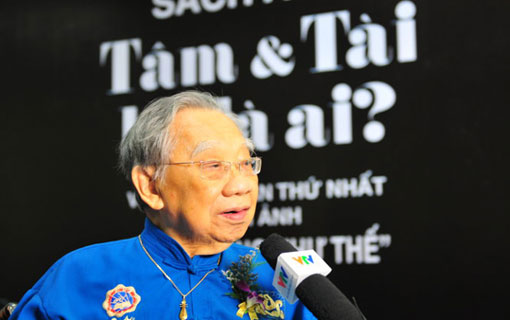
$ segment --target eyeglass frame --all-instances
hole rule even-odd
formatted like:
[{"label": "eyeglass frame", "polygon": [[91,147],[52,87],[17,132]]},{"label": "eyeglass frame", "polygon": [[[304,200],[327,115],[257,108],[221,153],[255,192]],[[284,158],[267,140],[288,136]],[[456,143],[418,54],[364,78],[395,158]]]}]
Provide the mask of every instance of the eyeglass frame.
[{"label": "eyeglass frame", "polygon": [[255,161],[259,163],[257,167],[258,167],[258,172],[253,171],[253,175],[256,176],[261,172],[262,162],[262,157],[250,157],[250,158],[237,161],[214,160],[202,160],[198,161],[178,162],[173,162],[162,164],[165,165],[191,165],[200,164],[200,169],[201,177],[205,179],[211,179],[203,176],[203,165],[209,163],[215,163],[215,162],[224,164],[228,162],[228,169],[224,171],[225,173],[231,170],[233,164],[237,164],[237,167],[240,173],[242,173],[245,171],[241,171],[241,163],[248,160]]}]

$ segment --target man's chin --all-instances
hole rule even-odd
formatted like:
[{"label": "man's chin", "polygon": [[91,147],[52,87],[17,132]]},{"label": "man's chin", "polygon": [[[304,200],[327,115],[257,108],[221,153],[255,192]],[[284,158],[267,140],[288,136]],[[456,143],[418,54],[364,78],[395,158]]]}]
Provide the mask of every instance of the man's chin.
[{"label": "man's chin", "polygon": [[248,227],[248,225],[240,228],[236,228],[236,229],[224,234],[217,237],[217,241],[218,240],[223,243],[227,244],[231,244],[239,240],[246,234]]}]

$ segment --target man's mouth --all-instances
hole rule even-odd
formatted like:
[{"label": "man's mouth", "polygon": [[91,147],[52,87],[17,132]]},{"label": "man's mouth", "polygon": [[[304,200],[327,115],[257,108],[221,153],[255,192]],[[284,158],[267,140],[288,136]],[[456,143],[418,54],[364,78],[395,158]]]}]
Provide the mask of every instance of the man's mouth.
[{"label": "man's mouth", "polygon": [[248,212],[249,208],[250,207],[244,207],[240,208],[230,208],[222,212],[221,215],[227,218],[228,219],[237,221],[239,220],[243,220]]}]

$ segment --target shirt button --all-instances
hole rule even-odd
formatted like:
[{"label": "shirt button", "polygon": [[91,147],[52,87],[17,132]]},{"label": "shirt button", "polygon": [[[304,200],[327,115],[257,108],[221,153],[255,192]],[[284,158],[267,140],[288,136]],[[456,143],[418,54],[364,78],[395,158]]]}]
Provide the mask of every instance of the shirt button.
[{"label": "shirt button", "polygon": [[195,266],[193,265],[189,265],[187,269],[189,273],[194,274],[196,274],[197,271]]}]

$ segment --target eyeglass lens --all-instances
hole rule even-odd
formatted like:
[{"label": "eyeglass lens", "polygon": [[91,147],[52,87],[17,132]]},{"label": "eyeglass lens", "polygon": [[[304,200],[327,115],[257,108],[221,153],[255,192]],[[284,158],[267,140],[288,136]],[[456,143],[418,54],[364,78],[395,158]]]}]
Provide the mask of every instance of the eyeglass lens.
[{"label": "eyeglass lens", "polygon": [[[232,162],[224,161],[205,161],[207,162],[202,162],[200,167],[203,178],[214,179],[220,179],[231,169]],[[242,174],[247,175],[255,175],[259,173],[261,168],[261,158],[252,158],[238,162],[234,162],[234,164],[239,170]]]}]

